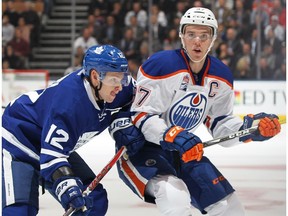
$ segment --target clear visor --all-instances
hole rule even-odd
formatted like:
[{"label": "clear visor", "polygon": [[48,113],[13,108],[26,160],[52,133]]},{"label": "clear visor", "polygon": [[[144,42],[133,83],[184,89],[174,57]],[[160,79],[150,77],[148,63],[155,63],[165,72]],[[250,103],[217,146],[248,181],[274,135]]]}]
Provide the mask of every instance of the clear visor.
[{"label": "clear visor", "polygon": [[208,41],[207,40],[212,38],[212,35],[208,34],[210,33],[205,33],[197,34],[192,32],[190,33],[186,33],[184,34],[184,38],[190,40],[195,40],[197,38],[202,42]]},{"label": "clear visor", "polygon": [[127,86],[128,84],[128,73],[121,73],[109,72],[103,77],[105,78],[101,80],[103,84],[110,86],[121,86],[119,85]]}]

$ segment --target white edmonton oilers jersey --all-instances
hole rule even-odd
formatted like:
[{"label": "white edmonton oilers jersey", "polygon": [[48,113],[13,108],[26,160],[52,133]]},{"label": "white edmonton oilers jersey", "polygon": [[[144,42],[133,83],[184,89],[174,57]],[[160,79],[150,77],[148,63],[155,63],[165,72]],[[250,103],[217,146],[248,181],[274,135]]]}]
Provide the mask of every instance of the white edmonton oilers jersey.
[{"label": "white edmonton oilers jersey", "polygon": [[[226,136],[231,133],[239,130],[242,124],[242,120],[239,117],[233,116],[234,93],[233,90],[233,79],[232,74],[229,68],[219,60],[211,56],[207,56],[204,66],[198,75],[193,74],[189,65],[189,58],[183,49],[179,50],[163,51],[154,54],[140,67],[138,72],[136,96],[132,107],[134,124],[140,129],[148,141],[159,144],[163,137],[163,132],[169,127],[173,125],[180,126],[193,133],[201,123],[205,124],[210,134],[215,138]],[[238,139],[227,141],[220,144],[227,146],[238,142]]]}]

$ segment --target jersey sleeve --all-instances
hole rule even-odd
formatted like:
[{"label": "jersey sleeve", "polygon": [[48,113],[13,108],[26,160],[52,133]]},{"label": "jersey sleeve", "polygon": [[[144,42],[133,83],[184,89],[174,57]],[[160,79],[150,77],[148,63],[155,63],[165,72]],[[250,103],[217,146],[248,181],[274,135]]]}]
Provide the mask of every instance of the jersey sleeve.
[{"label": "jersey sleeve", "polygon": [[[213,74],[213,78],[218,77],[218,81],[219,81],[217,85],[218,93],[213,101],[213,104],[208,112],[205,122],[206,127],[207,127],[210,134],[215,138],[226,136],[236,131],[238,131],[242,124],[242,120],[237,116],[233,115],[234,101],[233,78],[231,73],[229,69],[225,67],[221,71],[221,75]],[[233,139],[222,143],[219,145],[226,146],[232,146],[239,143],[237,139]]]}]

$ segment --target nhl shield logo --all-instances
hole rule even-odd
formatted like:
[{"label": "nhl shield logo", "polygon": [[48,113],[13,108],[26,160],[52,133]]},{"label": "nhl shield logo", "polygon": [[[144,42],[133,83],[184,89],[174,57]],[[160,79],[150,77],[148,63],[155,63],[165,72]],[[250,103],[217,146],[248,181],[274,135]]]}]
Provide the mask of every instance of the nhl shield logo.
[{"label": "nhl shield logo", "polygon": [[202,118],[205,112],[207,105],[207,100],[206,96],[200,93],[192,93],[188,94],[183,98],[175,103],[171,109],[169,117],[170,119],[171,124],[174,125],[180,126],[186,129],[186,130],[190,130],[197,126],[198,124],[202,122]]}]

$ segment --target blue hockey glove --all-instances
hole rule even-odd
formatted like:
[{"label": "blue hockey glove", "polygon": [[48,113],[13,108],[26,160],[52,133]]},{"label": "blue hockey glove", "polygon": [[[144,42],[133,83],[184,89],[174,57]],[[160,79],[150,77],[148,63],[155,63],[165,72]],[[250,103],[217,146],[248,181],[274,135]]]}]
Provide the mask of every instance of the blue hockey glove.
[{"label": "blue hockey glove", "polygon": [[[80,179],[75,177],[65,176],[57,179],[54,183],[52,188],[56,196],[65,210],[67,210],[71,206],[76,209],[78,213],[83,213],[80,215],[87,215],[89,210],[93,205],[93,202],[92,202],[90,197],[83,197],[81,189],[83,185]],[[84,208],[84,210],[81,209]]]},{"label": "blue hockey glove", "polygon": [[200,161],[203,155],[203,145],[201,139],[197,136],[184,130],[182,127],[176,126],[172,126],[166,130],[163,136],[163,141],[160,141],[161,147],[165,150],[175,150],[179,151],[180,154],[182,159],[185,163],[191,161],[195,160]]},{"label": "blue hockey glove", "polygon": [[111,124],[109,128],[109,132],[112,137],[116,142],[116,145],[119,150],[123,145],[127,147],[127,152],[126,152],[129,156],[133,156],[134,155],[144,146],[145,142],[145,138],[144,136],[138,128],[132,124],[130,116],[130,112],[120,112],[122,113],[117,113],[117,117]]},{"label": "blue hockey glove", "polygon": [[[92,216],[96,215],[99,216],[106,215],[107,210],[108,208],[108,204],[107,193],[102,184],[100,182],[95,189],[91,191],[87,197],[84,198],[87,199],[92,203],[91,206],[93,206],[83,213],[82,209],[79,210],[73,213],[72,216],[80,216],[87,215]],[[84,185],[83,191],[88,187],[88,183],[87,185]]]},{"label": "blue hockey glove", "polygon": [[243,124],[240,129],[241,130],[245,129],[258,125],[258,127],[256,131],[248,135],[239,138],[239,140],[243,142],[256,141],[262,141],[267,140],[271,138],[279,133],[281,129],[281,126],[278,119],[279,119],[277,115],[271,114],[267,114],[263,112],[255,115],[250,114],[244,117],[244,121]]}]

